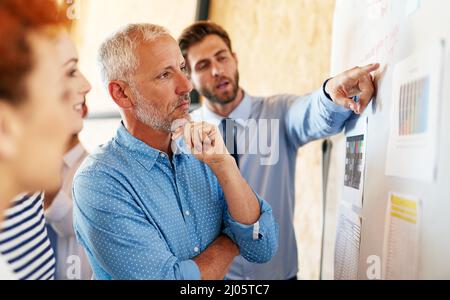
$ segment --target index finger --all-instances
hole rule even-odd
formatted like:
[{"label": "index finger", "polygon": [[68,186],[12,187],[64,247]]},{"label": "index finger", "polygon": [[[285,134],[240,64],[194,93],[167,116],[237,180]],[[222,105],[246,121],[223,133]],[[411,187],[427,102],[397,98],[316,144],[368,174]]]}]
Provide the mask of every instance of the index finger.
[{"label": "index finger", "polygon": [[351,76],[355,78],[359,78],[367,75],[374,71],[376,71],[380,66],[379,62],[374,64],[370,64],[363,67],[359,67],[352,70],[351,71]]}]

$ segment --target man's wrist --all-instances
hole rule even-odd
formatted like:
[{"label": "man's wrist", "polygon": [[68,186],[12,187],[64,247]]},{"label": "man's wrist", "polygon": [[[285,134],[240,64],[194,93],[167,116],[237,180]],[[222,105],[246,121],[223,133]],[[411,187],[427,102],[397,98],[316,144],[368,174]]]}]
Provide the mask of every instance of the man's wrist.
[{"label": "man's wrist", "polygon": [[237,168],[236,163],[236,162],[232,156],[228,154],[224,154],[223,157],[221,161],[208,164],[208,165],[211,169],[216,175],[216,176],[222,172],[232,170],[232,168]]},{"label": "man's wrist", "polygon": [[328,99],[332,101],[333,101],[333,100],[330,94],[328,93],[326,88],[327,84],[332,78],[328,78],[324,83],[322,88],[323,90],[323,92]]}]

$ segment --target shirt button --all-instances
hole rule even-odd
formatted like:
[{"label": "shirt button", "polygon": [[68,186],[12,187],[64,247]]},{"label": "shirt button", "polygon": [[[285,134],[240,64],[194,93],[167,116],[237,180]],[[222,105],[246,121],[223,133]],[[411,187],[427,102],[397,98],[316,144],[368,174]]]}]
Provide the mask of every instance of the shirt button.
[{"label": "shirt button", "polygon": [[188,210],[186,210],[185,214],[188,216],[190,216],[190,211]]},{"label": "shirt button", "polygon": [[199,248],[198,247],[194,247],[194,252],[197,252],[195,253],[199,252]]}]

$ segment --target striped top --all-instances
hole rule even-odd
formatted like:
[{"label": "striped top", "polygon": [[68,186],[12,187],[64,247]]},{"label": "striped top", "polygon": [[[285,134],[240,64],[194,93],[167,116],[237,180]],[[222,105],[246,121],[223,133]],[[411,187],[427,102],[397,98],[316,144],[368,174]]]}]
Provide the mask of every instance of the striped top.
[{"label": "striped top", "polygon": [[9,265],[7,265],[4,261],[0,254],[0,280],[14,280],[15,278],[11,271],[10,273]]},{"label": "striped top", "polygon": [[13,202],[12,207],[6,211],[4,220],[0,227],[0,252],[5,262],[9,264],[16,277],[21,280],[45,280],[54,279],[55,269],[55,256],[49,240],[44,217],[43,200],[43,194],[37,193],[33,195],[23,195]]}]

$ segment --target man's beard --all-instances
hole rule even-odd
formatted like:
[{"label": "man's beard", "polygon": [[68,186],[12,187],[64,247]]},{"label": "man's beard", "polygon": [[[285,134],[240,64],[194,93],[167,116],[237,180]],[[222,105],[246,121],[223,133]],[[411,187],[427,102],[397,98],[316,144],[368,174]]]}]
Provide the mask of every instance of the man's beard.
[{"label": "man's beard", "polygon": [[179,119],[181,117],[174,118],[173,116],[171,119],[171,115],[181,102],[188,100],[190,103],[190,98],[189,94],[180,97],[177,102],[173,107],[172,112],[168,115],[163,115],[160,110],[156,107],[149,101],[144,98],[136,89],[133,89],[133,92],[136,98],[136,117],[139,121],[152,128],[161,131],[169,133],[172,131],[172,123],[175,119]]},{"label": "man's beard", "polygon": [[[234,80],[229,80],[231,79],[227,78],[233,87],[232,93],[228,96],[223,97],[219,97],[218,95],[213,93],[213,91],[206,88],[204,88],[200,89],[200,94],[201,94],[210,101],[210,102],[224,105],[232,102],[236,99],[239,89],[239,74],[237,70],[234,76]],[[220,78],[219,81],[223,79],[224,78]]]}]

